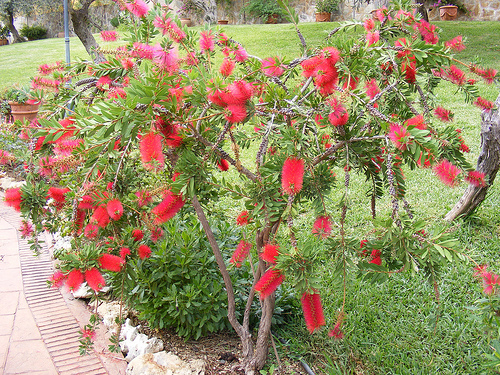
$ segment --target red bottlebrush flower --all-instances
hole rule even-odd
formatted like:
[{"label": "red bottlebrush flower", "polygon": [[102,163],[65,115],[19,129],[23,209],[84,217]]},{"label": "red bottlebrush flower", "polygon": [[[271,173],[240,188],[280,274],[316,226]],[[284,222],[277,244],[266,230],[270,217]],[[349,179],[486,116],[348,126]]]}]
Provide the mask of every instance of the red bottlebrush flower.
[{"label": "red bottlebrush flower", "polygon": [[110,77],[106,75],[99,78],[96,84],[96,87],[101,90],[105,90],[107,88],[104,86],[109,86],[107,87],[108,89],[112,82],[112,81]]},{"label": "red bottlebrush flower", "polygon": [[227,77],[231,75],[235,67],[235,64],[233,60],[226,58],[225,58],[222,63],[220,69],[220,73],[225,77]]},{"label": "red bottlebrush flower", "polygon": [[105,41],[109,42],[112,41],[116,41],[118,37],[118,35],[116,31],[112,30],[107,30],[109,31],[101,31],[100,35],[102,40]]},{"label": "red bottlebrush flower", "polygon": [[126,70],[130,70],[132,69],[134,65],[134,61],[130,59],[126,58],[128,59],[125,59],[121,60],[121,64],[124,69]]},{"label": "red bottlebrush flower", "polygon": [[227,106],[224,115],[227,121],[231,123],[237,123],[241,122],[247,117],[247,113],[246,108],[244,105],[232,104]]},{"label": "red bottlebrush flower", "polygon": [[55,141],[55,145],[53,150],[55,155],[58,156],[67,156],[71,155],[72,151],[78,147],[83,143],[83,139],[66,139],[68,138],[60,140]]},{"label": "red bottlebrush flower", "polygon": [[380,90],[375,79],[371,79],[373,80],[367,81],[365,86],[367,95],[372,99],[378,94],[380,93]]},{"label": "red bottlebrush flower", "polygon": [[121,202],[117,199],[113,199],[108,202],[106,208],[109,215],[111,219],[115,220],[115,221],[120,219],[122,217],[123,213],[123,207]]},{"label": "red bottlebrush flower", "polygon": [[429,168],[431,165],[431,161],[433,158],[432,154],[429,151],[426,155],[424,152],[421,152],[418,160],[417,161],[417,165],[422,168]]},{"label": "red bottlebrush flower", "polygon": [[282,188],[284,192],[290,195],[294,195],[300,192],[302,188],[303,183],[304,169],[304,160],[293,157],[288,157],[285,161],[283,165],[282,172]]},{"label": "red bottlebrush flower", "polygon": [[134,229],[131,234],[134,239],[134,241],[138,242],[142,240],[144,236],[144,234],[142,230],[138,229]]},{"label": "red bottlebrush flower", "polygon": [[444,158],[440,163],[435,166],[434,171],[439,178],[440,178],[443,183],[449,186],[454,187],[458,182],[457,178],[460,173],[460,169]]},{"label": "red bottlebrush flower", "polygon": [[140,144],[140,148],[141,160],[145,169],[152,171],[163,169],[164,165],[164,157],[162,149],[162,135],[152,132],[151,132],[142,137]]},{"label": "red bottlebrush flower", "polygon": [[120,251],[120,257],[124,260],[127,256],[131,254],[131,253],[130,249],[126,247],[122,247]]},{"label": "red bottlebrush flower", "polygon": [[135,42],[133,45],[132,56],[134,57],[138,57],[144,59],[152,60],[153,58],[154,51],[152,46],[138,42]]},{"label": "red bottlebrush flower", "polygon": [[94,205],[93,204],[93,198],[89,195],[83,195],[78,205],[78,208],[81,209],[92,209]]},{"label": "red bottlebrush flower", "polygon": [[4,164],[2,165],[8,164],[12,161],[16,159],[15,158],[13,155],[6,151],[2,150],[0,150],[0,164]]},{"label": "red bottlebrush flower", "polygon": [[66,280],[66,278],[67,276],[60,271],[56,271],[48,280],[49,285],[53,288],[58,288],[62,286]]},{"label": "red bottlebrush flower", "polygon": [[254,94],[254,90],[252,84],[246,81],[242,80],[238,80],[227,86],[226,91],[222,93],[222,98],[224,102],[228,105],[238,105],[243,106]]},{"label": "red bottlebrush flower", "polygon": [[105,253],[98,259],[99,265],[102,269],[115,272],[119,272],[124,264],[125,263],[122,257],[106,253]]},{"label": "red bottlebrush flower", "polygon": [[96,238],[98,234],[99,228],[97,225],[93,224],[89,224],[85,227],[84,232],[85,237],[90,238]]},{"label": "red bottlebrush flower", "polygon": [[241,240],[234,252],[229,262],[232,264],[234,264],[237,268],[241,267],[243,261],[244,261],[252,247],[252,244],[244,241],[245,240]]},{"label": "red bottlebrush flower", "polygon": [[186,36],[186,35],[171,18],[165,18],[166,15],[164,13],[163,18],[157,16],[153,22],[154,26],[162,30],[162,35],[168,35],[171,39],[177,43],[180,43]]},{"label": "red bottlebrush flower", "polygon": [[381,265],[381,251],[377,249],[373,249],[371,253],[371,260],[368,262],[370,263],[378,265]]},{"label": "red bottlebrush flower", "polygon": [[373,18],[368,18],[363,21],[363,25],[366,31],[368,32],[374,29],[375,25]]},{"label": "red bottlebrush flower", "polygon": [[417,115],[405,121],[405,125],[408,127],[413,127],[418,129],[423,130],[427,129],[427,124],[426,124],[423,116],[421,115]]},{"label": "red bottlebrush flower", "polygon": [[109,216],[106,207],[102,205],[96,208],[91,218],[90,219],[90,223],[98,226],[101,228],[103,228],[107,226],[109,222]]},{"label": "red bottlebrush flower", "polygon": [[164,233],[164,231],[160,228],[156,228],[151,231],[151,237],[150,237],[153,242],[156,243],[159,239],[163,237]]},{"label": "red bottlebrush flower", "polygon": [[480,265],[479,265],[473,268],[475,272],[474,271],[473,277],[482,277],[487,271],[488,265],[484,264]]},{"label": "red bottlebrush flower", "polygon": [[407,61],[406,60],[402,62],[401,69],[405,74],[406,81],[410,83],[415,83],[416,81],[416,65],[415,61],[411,60]]},{"label": "red bottlebrush flower", "polygon": [[104,278],[97,268],[96,269],[95,267],[85,271],[85,279],[90,288],[97,292],[103,288],[106,284]]},{"label": "red bottlebrush flower", "polygon": [[460,150],[463,152],[469,153],[470,152],[470,148],[462,141],[461,145],[460,146]]},{"label": "red bottlebrush flower", "polygon": [[303,75],[307,78],[314,76],[318,68],[322,61],[319,57],[316,56],[309,59],[305,60],[301,62],[301,66],[303,70]]},{"label": "red bottlebrush flower", "polygon": [[331,124],[335,126],[342,126],[346,124],[349,118],[349,115],[342,103],[336,98],[333,98],[328,102],[332,108],[332,112],[329,114],[328,119]]},{"label": "red bottlebrush flower", "polygon": [[344,335],[341,329],[342,322],[340,322],[336,324],[333,329],[329,331],[328,336],[338,340],[340,340],[344,338]]},{"label": "red bottlebrush flower", "polygon": [[488,111],[492,109],[494,105],[494,103],[485,99],[481,97],[478,97],[474,103],[476,106],[484,110]]},{"label": "red bottlebrush flower", "polygon": [[430,24],[426,21],[425,20],[421,20],[420,22],[416,24],[420,33],[421,33],[422,37],[426,43],[433,44],[437,44],[439,40],[439,38],[436,32],[436,26],[432,24]]},{"label": "red bottlebrush flower", "polygon": [[126,98],[127,95],[125,90],[123,88],[117,87],[115,88],[113,88],[108,92],[107,97],[110,99]]},{"label": "red bottlebrush flower", "polygon": [[91,341],[95,340],[96,336],[96,334],[95,330],[91,329],[82,329],[81,334],[83,339],[89,338]]},{"label": "red bottlebrush flower", "polygon": [[19,229],[22,238],[26,238],[31,237],[34,231],[33,227],[31,223],[25,220],[23,220],[20,228]]},{"label": "red bottlebrush flower", "polygon": [[242,226],[246,225],[248,224],[250,220],[248,211],[245,210],[240,213],[236,219],[237,225]]},{"label": "red bottlebrush flower", "polygon": [[217,163],[217,167],[222,171],[227,171],[229,168],[229,164],[227,160],[225,159],[219,159],[221,160]]},{"label": "red bottlebrush flower", "polygon": [[238,46],[238,48],[233,51],[234,56],[236,61],[241,62],[243,62],[247,60],[248,58],[248,54],[246,50],[242,47],[240,46]]},{"label": "red bottlebrush flower", "polygon": [[273,269],[268,269],[262,276],[256,284],[254,289],[260,292],[260,299],[263,300],[265,299],[273,293],[274,293],[278,286],[284,281],[284,277],[279,270]]},{"label": "red bottlebrush flower", "polygon": [[84,276],[80,269],[74,269],[67,275],[66,282],[66,286],[70,291],[79,289],[81,285],[84,281]]},{"label": "red bottlebrush flower", "polygon": [[266,244],[263,248],[263,252],[260,255],[261,259],[265,260],[267,262],[274,264],[276,263],[276,259],[279,254],[279,245]]},{"label": "red bottlebrush flower", "polygon": [[485,174],[481,172],[477,171],[470,171],[466,177],[465,176],[465,180],[469,182],[471,184],[478,187],[485,187],[486,185],[485,178]]},{"label": "red bottlebrush flower", "polygon": [[464,72],[460,69],[454,65],[451,65],[446,73],[446,78],[453,83],[460,86],[464,85],[466,82],[466,77]]},{"label": "red bottlebrush flower", "polygon": [[16,211],[20,211],[21,209],[21,204],[22,200],[21,193],[21,189],[19,188],[10,188],[12,189],[7,189],[5,192],[4,200],[7,206],[13,207]]},{"label": "red bottlebrush flower", "polygon": [[126,3],[125,5],[128,10],[132,13],[138,17],[144,17],[149,11],[149,9],[147,5],[144,1],[140,0],[134,0],[130,3]]},{"label": "red bottlebrush flower", "polygon": [[149,258],[151,254],[151,249],[146,245],[140,245],[138,248],[138,254],[141,260],[146,259],[144,258]]},{"label": "red bottlebrush flower", "polygon": [[213,51],[214,49],[214,43],[213,36],[210,31],[205,31],[200,33],[200,38],[199,42],[201,50],[204,51]]},{"label": "red bottlebrush flower", "polygon": [[48,191],[48,193],[47,198],[51,198],[58,203],[64,204],[65,202],[65,195],[71,190],[68,188],[62,188],[50,187]]},{"label": "red bottlebrush flower", "polygon": [[487,84],[491,84],[493,83],[498,72],[496,71],[498,70],[492,69],[491,68],[482,72],[481,77],[485,80]]},{"label": "red bottlebrush flower", "polygon": [[274,58],[270,57],[263,60],[262,59],[262,63],[261,67],[262,71],[266,76],[273,77],[278,77],[282,75],[284,71],[282,64],[279,58]]},{"label": "red bottlebrush flower", "polygon": [[179,60],[175,49],[172,48],[168,49],[163,48],[159,42],[153,48],[153,61],[160,69],[168,72],[173,73],[179,68],[179,63],[178,65]]},{"label": "red bottlebrush flower", "polygon": [[450,110],[447,110],[442,107],[438,106],[434,111],[434,113],[440,120],[444,122],[448,122],[452,120],[454,115],[453,114]]},{"label": "red bottlebrush flower", "polygon": [[307,328],[311,334],[320,327],[326,325],[325,320],[321,303],[320,295],[317,293],[308,293],[306,292],[302,294],[301,302],[304,316],[306,323]]},{"label": "red bottlebrush flower", "polygon": [[459,35],[452,39],[452,40],[445,42],[445,46],[455,51],[459,52],[465,49],[465,45],[463,44],[463,40],[461,35]]},{"label": "red bottlebrush flower", "polygon": [[380,38],[380,34],[378,30],[377,30],[373,32],[368,32],[366,36],[366,40],[369,47],[370,46],[378,42]]},{"label": "red bottlebrush flower", "polygon": [[412,143],[411,142],[410,134],[406,128],[397,124],[391,123],[390,126],[389,137],[395,146],[397,148],[403,151],[407,149],[408,145]]},{"label": "red bottlebrush flower", "polygon": [[484,271],[481,276],[483,281],[483,292],[487,295],[491,295],[495,293],[497,289],[496,285],[500,285],[500,276],[491,272]]},{"label": "red bottlebrush flower", "polygon": [[152,213],[155,217],[155,224],[161,224],[166,222],[176,215],[179,210],[184,206],[185,202],[181,195],[177,195],[173,193],[169,190],[165,195],[163,200],[157,207],[153,208]]},{"label": "red bottlebrush flower", "polygon": [[329,217],[327,216],[319,216],[316,220],[313,225],[312,233],[322,238],[326,238],[330,235],[332,228],[332,224]]},{"label": "red bottlebrush flower", "polygon": [[144,190],[142,190],[135,193],[138,199],[138,203],[139,207],[142,207],[148,204],[152,201],[152,198],[149,192]]}]

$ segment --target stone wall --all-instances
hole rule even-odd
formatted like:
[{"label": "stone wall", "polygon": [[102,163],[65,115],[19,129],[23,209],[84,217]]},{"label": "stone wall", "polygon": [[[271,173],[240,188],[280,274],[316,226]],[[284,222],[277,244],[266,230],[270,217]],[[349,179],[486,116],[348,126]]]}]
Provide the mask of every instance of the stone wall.
[{"label": "stone wall", "polygon": [[[28,17],[17,17],[15,24],[16,27],[19,31],[23,25],[42,25],[48,29],[47,38],[57,37],[59,33],[64,32],[64,23],[63,12],[62,9],[55,11]],[[92,6],[89,8],[89,12],[92,22],[96,24],[92,28],[92,32],[98,32],[102,30],[109,30],[113,28],[110,22],[111,19],[118,15],[119,11],[119,6],[113,3],[108,5]],[[69,23],[70,33],[74,36],[71,18],[70,18]]]},{"label": "stone wall", "polygon": [[[466,8],[470,11],[466,14],[459,12],[458,20],[463,21],[500,21],[500,0],[464,0],[463,3],[466,4]],[[433,1],[426,1],[426,6],[429,11],[429,19],[434,21],[439,19],[439,9],[432,8]]]}]

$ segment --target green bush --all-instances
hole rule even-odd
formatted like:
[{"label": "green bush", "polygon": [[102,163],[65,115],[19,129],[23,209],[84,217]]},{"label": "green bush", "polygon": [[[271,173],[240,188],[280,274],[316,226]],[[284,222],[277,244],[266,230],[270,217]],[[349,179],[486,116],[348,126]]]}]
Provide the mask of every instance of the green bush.
[{"label": "green bush", "polygon": [[[225,291],[223,281],[216,266],[214,257],[201,227],[195,217],[188,215],[183,218],[175,217],[164,225],[165,234],[163,242],[159,242],[153,253],[147,262],[137,261],[131,268],[131,276],[125,283],[125,294],[131,306],[140,313],[139,317],[148,321],[151,327],[174,329],[180,336],[188,338],[192,337],[196,339],[205,334],[222,330],[229,327],[227,319],[227,295]],[[231,239],[230,233],[225,239]]]},{"label": "green bush", "polygon": [[21,35],[29,40],[33,40],[44,39],[47,37],[47,29],[44,27],[39,25],[27,26],[29,25],[24,25],[20,31]]}]

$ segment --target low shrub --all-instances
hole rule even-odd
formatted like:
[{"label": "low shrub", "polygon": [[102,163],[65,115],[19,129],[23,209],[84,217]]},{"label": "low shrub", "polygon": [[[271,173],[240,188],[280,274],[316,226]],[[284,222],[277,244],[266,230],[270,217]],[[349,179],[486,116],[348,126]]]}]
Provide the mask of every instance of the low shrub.
[{"label": "low shrub", "polygon": [[31,41],[32,40],[36,40],[43,39],[47,38],[47,29],[44,27],[39,25],[27,26],[29,25],[24,25],[20,31],[20,34],[24,37]]}]

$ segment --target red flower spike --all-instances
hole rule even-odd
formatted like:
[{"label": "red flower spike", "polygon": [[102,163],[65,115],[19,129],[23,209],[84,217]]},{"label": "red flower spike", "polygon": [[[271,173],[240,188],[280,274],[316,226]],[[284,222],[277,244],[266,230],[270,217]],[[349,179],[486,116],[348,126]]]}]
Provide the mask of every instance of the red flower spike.
[{"label": "red flower spike", "polygon": [[332,224],[329,217],[327,216],[319,216],[316,220],[313,225],[312,233],[324,239],[328,237],[330,235],[332,228]]},{"label": "red flower spike", "polygon": [[116,199],[115,199],[108,201],[106,208],[109,215],[114,221],[118,220],[122,217],[123,213],[123,207],[120,201]]},{"label": "red flower spike", "polygon": [[21,193],[21,189],[19,188],[14,188],[10,189],[7,189],[5,192],[4,200],[7,206],[13,207],[16,211],[20,211],[21,209],[21,200],[22,202]]},{"label": "red flower spike", "polygon": [[255,290],[260,291],[260,299],[263,300],[265,299],[273,293],[274,293],[278,286],[284,281],[284,277],[279,270],[273,269],[268,269],[255,285]]},{"label": "red flower spike", "polygon": [[164,231],[160,228],[156,228],[151,231],[151,240],[155,243],[161,238],[163,237],[164,233]]},{"label": "red flower spike", "polygon": [[427,125],[422,115],[417,115],[405,121],[405,125],[408,127],[411,127],[423,130],[427,129]]},{"label": "red flower spike", "polygon": [[98,234],[99,228],[97,225],[91,224],[89,224],[85,227],[84,232],[84,236],[90,239],[92,238],[96,238]]},{"label": "red flower spike", "polygon": [[336,98],[332,98],[329,102],[329,103],[332,108],[332,112],[329,114],[328,118],[330,123],[335,126],[342,126],[346,124],[349,118],[349,115],[343,104],[337,99]]},{"label": "red flower spike", "polygon": [[241,267],[242,262],[244,261],[252,247],[252,244],[244,241],[245,240],[241,240],[233,254],[229,262],[232,264],[234,264],[237,268]]},{"label": "red flower spike", "polygon": [[246,108],[244,105],[235,104],[231,104],[226,107],[226,108],[224,112],[225,114],[224,115],[227,121],[231,123],[237,123],[241,122],[247,117],[247,113]]},{"label": "red flower spike", "polygon": [[485,99],[481,97],[478,97],[474,103],[476,106],[482,109],[487,111],[491,110],[494,106],[494,103]]},{"label": "red flower spike", "polygon": [[389,133],[389,137],[395,146],[397,148],[403,151],[407,149],[408,145],[411,144],[410,134],[406,128],[397,124],[391,123]]},{"label": "red flower spike", "polygon": [[78,208],[81,209],[91,209],[94,207],[93,202],[93,198],[89,195],[83,195],[78,205]]},{"label": "red flower spike", "polygon": [[224,159],[219,159],[221,160],[217,163],[217,167],[222,171],[227,171],[229,169],[229,165],[228,161]]},{"label": "red flower spike", "polygon": [[449,41],[445,42],[445,46],[457,52],[459,52],[465,49],[465,45],[463,44],[463,40],[461,35],[458,36]]},{"label": "red flower spike", "polygon": [[219,72],[225,77],[227,77],[231,75],[235,67],[235,64],[233,60],[226,58],[225,58],[222,63]]},{"label": "red flower spike", "polygon": [[442,107],[438,106],[434,111],[434,113],[441,121],[446,122],[450,122],[453,118],[453,113],[449,110],[447,110]]},{"label": "red flower spike", "polygon": [[342,331],[341,332],[341,327],[342,323],[340,322],[336,324],[333,329],[329,331],[328,336],[331,337],[332,337],[337,340],[340,340],[344,338],[344,335]]},{"label": "red flower spike", "polygon": [[146,205],[152,201],[152,198],[149,192],[144,190],[142,190],[135,193],[138,199],[138,203],[139,207],[142,207]]},{"label": "red flower spike", "polygon": [[81,285],[84,281],[84,276],[80,269],[74,269],[67,275],[66,284],[67,289],[70,291],[79,289]]},{"label": "red flower spike", "polygon": [[124,259],[129,255],[131,254],[131,252],[129,248],[125,247],[124,247],[122,248],[121,248],[120,252],[120,256],[123,260]]},{"label": "red flower spike", "polygon": [[135,241],[139,242],[140,241],[143,239],[144,235],[143,231],[139,229],[134,229],[131,234]]},{"label": "red flower spike", "polygon": [[145,16],[149,11],[149,9],[147,5],[144,1],[140,0],[134,0],[130,3],[125,3],[126,8],[132,13],[138,17],[140,18]]},{"label": "red flower spike", "polygon": [[288,157],[285,161],[283,165],[282,172],[282,188],[284,192],[290,195],[294,195],[300,192],[302,188],[303,183],[304,169],[304,160],[293,157]]},{"label": "red flower spike", "polygon": [[104,278],[97,268],[94,267],[86,271],[85,272],[85,279],[90,288],[97,292],[101,290],[106,284]]},{"label": "red flower spike", "polygon": [[96,208],[90,220],[90,223],[98,226],[101,228],[103,228],[107,226],[109,222],[109,216],[106,207],[102,205]]},{"label": "red flower spike", "polygon": [[245,210],[240,213],[236,219],[236,221],[237,225],[242,226],[246,225],[248,224],[250,220],[248,211]]},{"label": "red flower spike", "polygon": [[149,246],[145,245],[140,245],[138,248],[138,254],[140,259],[143,260],[150,257],[151,253],[151,250]]},{"label": "red flower spike", "polygon": [[200,38],[199,42],[201,50],[204,51],[213,51],[214,49],[214,43],[213,36],[211,32],[212,31],[205,31],[200,33]]},{"label": "red flower spike", "polygon": [[124,264],[124,260],[120,257],[112,254],[104,253],[98,260],[100,268],[106,270],[115,272],[119,272]]},{"label": "red flower spike", "polygon": [[177,195],[173,193],[169,190],[165,195],[163,200],[157,207],[153,208],[152,213],[155,217],[155,224],[162,224],[166,222],[175,216],[180,209],[184,206],[185,202],[181,195]]},{"label": "red flower spike", "polygon": [[164,165],[164,157],[162,149],[162,141],[163,137],[159,134],[151,132],[142,137],[139,147],[140,148],[141,160],[145,169],[152,171],[163,169]]},{"label": "red flower spike", "polygon": [[434,167],[434,171],[441,180],[445,184],[452,187],[456,186],[458,182],[457,178],[460,173],[460,169],[444,158],[441,162]]},{"label": "red flower spike", "polygon": [[48,281],[52,288],[58,288],[62,286],[66,280],[66,278],[67,276],[60,271],[56,271],[49,279]]},{"label": "red flower spike", "polygon": [[261,259],[270,263],[274,264],[276,263],[276,259],[279,254],[279,245],[266,244],[263,248],[263,252],[260,255]]},{"label": "red flower spike", "polygon": [[325,320],[321,303],[320,294],[316,293],[311,294],[306,292],[302,294],[301,302],[304,316],[307,328],[311,334],[316,330],[325,325]]},{"label": "red flower spike", "polygon": [[477,187],[485,187],[486,185],[485,178],[485,174],[481,172],[477,171],[470,171],[466,177],[465,176],[465,180],[469,182],[471,184]]}]

